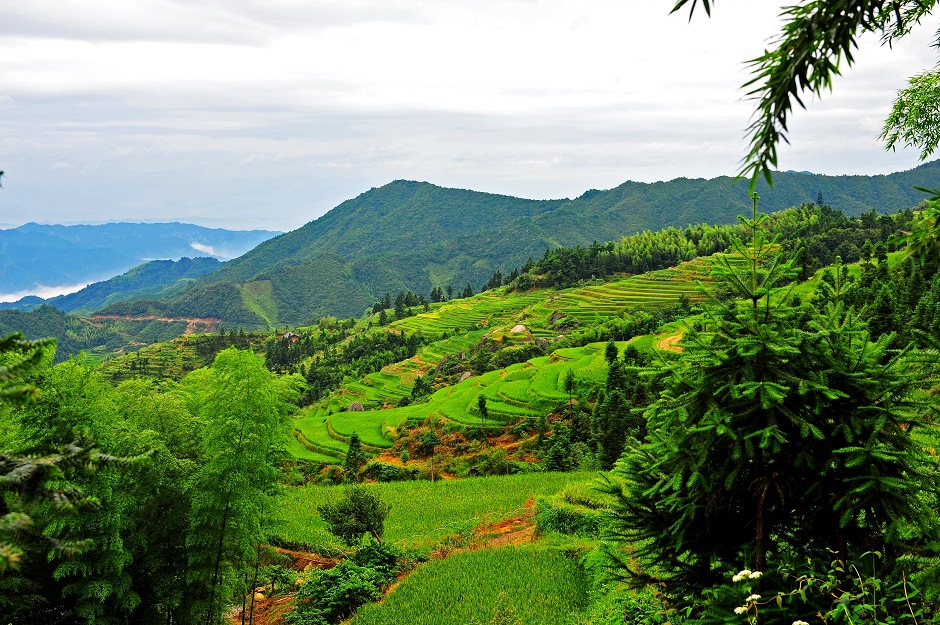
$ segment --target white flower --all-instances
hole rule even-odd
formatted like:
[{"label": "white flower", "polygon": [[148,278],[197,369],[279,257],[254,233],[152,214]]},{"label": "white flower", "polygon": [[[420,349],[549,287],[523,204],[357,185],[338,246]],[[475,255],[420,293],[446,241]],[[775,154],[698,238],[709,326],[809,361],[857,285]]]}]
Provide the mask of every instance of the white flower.
[{"label": "white flower", "polygon": [[792,625],[810,625],[805,621],[801,620],[797,620],[793,622]]},{"label": "white flower", "polygon": [[747,612],[747,607],[743,606],[739,606],[734,609],[734,613],[739,615],[744,613]]},{"label": "white flower", "polygon": [[751,602],[759,600],[762,596],[758,594],[752,594],[746,598],[746,602],[750,603]]},{"label": "white flower", "polygon": [[749,578],[753,574],[749,569],[744,569],[732,577],[732,582],[738,582]]},{"label": "white flower", "polygon": [[749,577],[751,579],[757,579],[761,577],[762,573],[761,571],[750,572]]}]

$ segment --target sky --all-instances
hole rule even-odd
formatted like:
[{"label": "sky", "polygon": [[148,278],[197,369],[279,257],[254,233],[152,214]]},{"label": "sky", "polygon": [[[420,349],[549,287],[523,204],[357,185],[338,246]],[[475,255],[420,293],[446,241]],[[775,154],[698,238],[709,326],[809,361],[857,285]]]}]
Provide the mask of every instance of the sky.
[{"label": "sky", "polygon": [[[747,146],[744,133],[753,109],[740,86],[749,78],[746,63],[770,46],[780,27],[778,1],[718,0],[709,20],[700,10],[690,22],[686,11],[670,15],[670,0],[0,0],[0,171],[0,229],[28,222],[73,224],[118,221],[178,221],[221,228],[291,230],[313,220],[346,199],[399,178],[530,198],[577,197],[589,188],[608,189],[629,180],[649,182],[736,174]],[[925,23],[891,50],[874,35],[862,38],[855,65],[836,80],[833,92],[793,116],[789,146],[781,147],[779,169],[831,174],[875,174],[910,169],[919,163],[915,149],[886,152],[877,137],[896,93],[911,75],[936,66],[937,50],[929,46],[939,23]]]}]

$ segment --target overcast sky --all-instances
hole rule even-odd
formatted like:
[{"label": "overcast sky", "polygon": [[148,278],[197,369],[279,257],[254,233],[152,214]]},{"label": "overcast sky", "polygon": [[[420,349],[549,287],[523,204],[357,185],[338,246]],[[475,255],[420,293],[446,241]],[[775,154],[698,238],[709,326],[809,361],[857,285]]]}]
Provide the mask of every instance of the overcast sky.
[{"label": "overcast sky", "polygon": [[[0,199],[0,228],[27,223],[98,223],[106,221],[181,221],[214,227],[292,230],[347,199],[396,179],[424,180],[440,185],[534,198],[575,197],[590,188],[610,188],[628,180],[651,181],[736,174],[747,145],[743,135],[752,110],[739,86],[748,79],[744,61],[759,55],[779,29],[777,1],[719,0],[711,18],[669,13],[670,0],[0,0],[0,169],[5,171]],[[790,148],[782,148],[780,168],[835,174],[892,172],[918,165],[915,150],[887,153],[876,138],[895,94],[912,74],[934,67],[938,57],[929,44],[938,23],[928,22],[893,50],[880,46],[877,35],[864,38],[856,66],[836,81],[834,92],[794,116]]]}]

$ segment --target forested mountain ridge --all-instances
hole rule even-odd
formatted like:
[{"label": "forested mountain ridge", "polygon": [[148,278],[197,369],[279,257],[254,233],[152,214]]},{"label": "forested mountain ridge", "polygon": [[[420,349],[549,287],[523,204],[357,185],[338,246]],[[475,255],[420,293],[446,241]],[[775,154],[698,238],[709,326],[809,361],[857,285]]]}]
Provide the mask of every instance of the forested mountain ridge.
[{"label": "forested mountain ridge", "polygon": [[[667,182],[646,183],[628,182],[607,191],[590,190],[573,200],[530,200],[465,190],[442,188],[429,183],[398,180],[344,202],[314,222],[265,242],[206,278],[204,282],[247,281],[261,272],[281,266],[304,264],[329,251],[350,262],[357,276],[369,277],[366,268],[377,263],[376,256],[411,260],[421,250],[429,257],[428,266],[436,267],[459,255],[446,253],[462,250],[468,254],[483,246],[484,259],[495,269],[521,265],[528,256],[542,253],[546,245],[561,246],[587,245],[594,241],[612,240],[636,232],[701,223],[717,224],[732,223],[749,207],[746,182],[723,177],[705,180],[680,178]],[[914,206],[924,198],[914,186],[931,186],[940,172],[940,160],[908,171],[878,176],[831,176],[785,172],[777,173],[772,193],[762,184],[757,190],[767,197],[761,204],[769,213],[823,197],[825,202],[853,216],[873,209],[882,214]],[[422,291],[441,285],[434,275],[410,276],[403,267],[405,281],[421,277],[427,285],[407,285]],[[455,276],[456,282],[478,282],[482,273],[476,279],[471,275]],[[398,285],[380,283],[377,290],[394,290]]]},{"label": "forested mountain ridge", "polygon": [[183,291],[193,280],[218,269],[222,263],[214,258],[206,257],[191,258],[183,257],[177,261],[169,260],[155,260],[135,267],[129,271],[111,279],[91,284],[77,292],[45,299],[34,296],[30,296],[13,303],[0,303],[0,309],[15,308],[24,312],[45,304],[49,304],[62,311],[80,314],[86,314],[120,300],[135,296],[171,296]]},{"label": "forested mountain ridge", "polygon": [[[646,183],[628,182],[607,191],[591,190],[572,200],[527,200],[507,196],[438,187],[427,182],[397,181],[361,194],[301,228],[269,240],[203,278],[176,299],[118,306],[106,312],[131,315],[145,309],[168,314],[220,317],[225,323],[254,327],[305,324],[323,315],[356,316],[386,292],[409,291],[420,293],[450,286],[460,292],[468,283],[475,289],[498,270],[506,272],[542,255],[547,247],[589,245],[595,241],[614,240],[634,232],[699,223],[732,223],[748,209],[747,183],[724,177],[709,180],[680,178],[669,182]],[[769,212],[820,199],[852,215],[870,211],[891,212],[917,205],[924,195],[914,188],[934,186],[940,162],[932,162],[908,171],[878,176],[832,176],[786,172],[777,173],[773,190],[758,186]]]},{"label": "forested mountain ridge", "polygon": [[[638,231],[701,223],[716,224],[734,223],[739,214],[747,214],[749,209],[748,182],[724,176],[712,179],[677,178],[671,181],[651,183],[626,182],[608,191],[589,191],[550,214],[541,216],[535,221],[543,230],[554,233],[566,245],[588,244],[584,231],[579,229],[578,219],[589,219],[596,236],[591,240],[606,240]],[[892,212],[920,204],[926,196],[914,187],[933,188],[940,173],[940,161],[933,161],[911,170],[876,176],[836,176],[791,172],[775,172],[773,190],[762,180],[757,187],[763,211],[770,213],[818,199],[852,217],[874,209],[877,213]]]},{"label": "forested mountain ridge", "polygon": [[[260,325],[304,322],[325,314],[356,315],[384,293],[402,290],[428,293],[434,286],[462,289],[468,282],[476,287],[499,269],[507,271],[543,254],[546,247],[585,245],[597,240],[612,240],[633,232],[699,223],[732,223],[747,207],[746,184],[722,177],[708,180],[683,178],[657,183],[628,182],[606,191],[589,190],[574,200],[530,200],[466,190],[448,189],[425,183],[397,181],[359,195],[299,229],[269,240],[272,232],[231,232],[178,224],[110,224],[103,226],[48,226],[29,224],[0,233],[5,251],[41,274],[43,264],[59,258],[58,270],[70,274],[42,279],[43,284],[64,283],[100,269],[100,263],[128,262],[124,250],[133,248],[138,256],[191,255],[194,243],[228,255],[254,240],[268,240],[204,278],[203,283],[244,283],[270,281],[271,299],[259,308],[256,302],[246,302],[242,313],[220,309],[204,311],[237,323]],[[773,191],[762,190],[768,212],[820,198],[850,215],[872,210],[884,212],[915,205],[923,198],[914,186],[931,186],[940,166],[935,161],[909,171],[879,176],[829,176],[788,172],[778,173]],[[194,285],[190,281],[169,289],[137,288],[131,280],[110,280],[88,287],[94,290],[48,300],[63,311],[85,313],[122,301],[145,298],[170,301]],[[202,316],[196,308],[219,298],[198,291],[188,293],[167,311],[183,308],[187,315]],[[32,297],[0,307],[28,310],[44,303]],[[7,278],[19,273],[10,258],[0,258]],[[200,270],[180,277],[195,278],[208,272]],[[231,293],[245,292],[234,287],[222,289]],[[29,240],[30,254],[20,254]]]},{"label": "forested mountain ridge", "polygon": [[[274,275],[243,284],[219,283],[196,289],[175,300],[171,311],[165,303],[143,300],[117,303],[88,319],[65,314],[46,304],[26,313],[16,310],[0,310],[0,330],[23,332],[29,338],[52,336],[60,339],[56,358],[67,358],[83,350],[104,357],[135,350],[146,344],[167,340],[183,333],[214,331],[216,327],[241,328],[273,325],[281,307],[303,305],[306,293],[315,289],[317,282],[330,286],[327,292],[339,302],[366,297],[336,254],[328,254],[323,261],[283,269],[281,283],[293,286],[282,302],[276,299]],[[730,226],[699,225],[680,229],[672,228],[622,237],[617,241],[548,250],[535,261],[529,261],[504,275],[497,270],[479,290],[504,286],[522,294],[541,287],[560,288],[589,285],[664,269],[728,249],[734,236],[741,236],[741,224]],[[835,262],[837,256],[848,264],[876,254],[873,244],[881,244],[909,229],[914,213],[910,210],[879,216],[872,210],[854,219],[831,207],[809,203],[770,215],[767,230],[780,238],[780,249],[793,258],[802,280],[813,274],[818,268]],[[429,309],[428,305],[467,297],[467,290],[448,293],[436,286],[427,297],[399,291],[393,302],[390,296],[372,303],[371,310],[379,327]],[[227,309],[236,313],[220,326],[220,319],[201,315],[200,310]],[[568,325],[567,316],[555,310],[543,313],[553,319],[552,328]],[[148,264],[126,275],[146,275]],[[184,279],[169,288],[176,288],[192,280]],[[334,366],[322,365],[334,375]],[[908,308],[917,302],[907,301]]]}]

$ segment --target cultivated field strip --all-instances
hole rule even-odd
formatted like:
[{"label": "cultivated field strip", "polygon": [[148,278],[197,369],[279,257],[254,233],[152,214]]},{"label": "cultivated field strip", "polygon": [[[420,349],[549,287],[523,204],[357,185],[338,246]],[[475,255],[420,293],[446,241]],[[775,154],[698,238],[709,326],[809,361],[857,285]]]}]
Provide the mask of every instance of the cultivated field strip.
[{"label": "cultivated field strip", "polygon": [[[516,475],[479,477],[469,480],[420,481],[366,484],[365,488],[378,494],[391,508],[385,523],[385,539],[399,547],[422,547],[435,545],[450,535],[470,531],[484,523],[493,523],[518,513],[530,498],[552,495],[566,489],[588,488],[599,478],[595,472],[577,473],[536,473]],[[325,524],[318,514],[312,513],[318,505],[339,501],[344,490],[329,486],[307,485],[287,488],[276,497],[274,504],[279,521],[277,533],[282,539],[296,542],[338,548],[342,546],[336,537],[329,533]]]},{"label": "cultivated field strip", "polygon": [[403,623],[414,625],[460,625],[495,622],[497,605],[503,610],[523,617],[527,625],[553,625],[583,610],[587,604],[585,576],[575,560],[558,552],[526,546],[464,552],[421,566],[382,602],[365,606],[350,620],[350,625],[397,625]]}]

